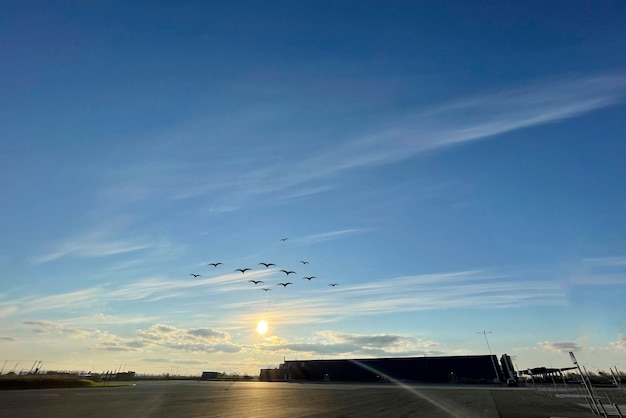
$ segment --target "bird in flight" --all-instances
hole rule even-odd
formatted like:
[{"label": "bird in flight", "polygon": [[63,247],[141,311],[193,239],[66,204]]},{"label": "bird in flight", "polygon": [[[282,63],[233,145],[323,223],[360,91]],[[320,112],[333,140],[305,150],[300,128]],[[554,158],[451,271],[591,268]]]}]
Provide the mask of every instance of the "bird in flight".
[{"label": "bird in flight", "polygon": [[262,288],[262,290],[267,291],[272,290],[269,288]]},{"label": "bird in flight", "polygon": [[301,279],[306,279],[310,281],[312,279],[317,277],[315,276],[306,276]]},{"label": "bird in flight", "polygon": [[207,265],[213,265],[211,266],[217,267],[219,265],[224,264],[220,262],[215,262],[217,263],[210,263]]},{"label": "bird in flight", "polygon": [[199,274],[195,274],[191,273],[193,274],[189,274],[195,278],[202,276]]},{"label": "bird in flight", "polygon": [[289,239],[286,237],[284,238],[282,238],[281,241],[283,241],[283,242]]},{"label": "bird in flight", "polygon": [[297,272],[293,271],[281,270],[280,271],[285,273],[287,275],[291,274],[295,274]]},{"label": "bird in flight", "polygon": [[267,268],[270,266],[275,266],[275,264],[273,263],[264,263],[262,262],[258,264],[263,265]]},{"label": "bird in flight", "polygon": [[251,282],[255,284],[256,286],[259,283],[264,283],[263,281],[259,280],[250,280],[247,282]]},{"label": "bird in flight", "polygon": [[249,270],[251,270],[251,268],[246,268],[242,269],[237,269],[234,271],[240,271],[242,274]]},{"label": "bird in flight", "polygon": [[337,283],[332,283],[328,285],[334,287],[339,284]]},{"label": "bird in flight", "polygon": [[303,264],[309,264],[309,262],[307,261],[299,261]]},{"label": "bird in flight", "polygon": [[279,283],[276,285],[283,285],[281,286],[285,287],[289,285],[294,283],[288,282],[286,283]]}]

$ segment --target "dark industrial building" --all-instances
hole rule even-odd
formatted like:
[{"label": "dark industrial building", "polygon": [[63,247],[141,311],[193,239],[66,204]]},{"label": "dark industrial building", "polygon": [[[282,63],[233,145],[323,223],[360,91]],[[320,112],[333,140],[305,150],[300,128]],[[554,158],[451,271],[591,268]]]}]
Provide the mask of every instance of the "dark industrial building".
[{"label": "dark industrial building", "polygon": [[114,380],[125,381],[130,381],[135,379],[135,372],[133,371],[129,371],[127,372],[117,372],[113,378]]},{"label": "dark industrial building", "polygon": [[495,355],[454,356],[440,357],[369,358],[365,359],[309,360],[305,361],[295,360],[286,361],[276,369],[261,369],[260,380],[267,381],[289,381],[293,380],[373,382],[395,380],[422,382],[449,382],[468,383],[493,382],[496,377],[502,382],[506,382],[514,372],[509,370],[510,357],[504,354],[500,365]]},{"label": "dark industrial building", "polygon": [[217,380],[218,378],[219,373],[217,372],[203,371],[201,376],[200,379],[201,380]]}]

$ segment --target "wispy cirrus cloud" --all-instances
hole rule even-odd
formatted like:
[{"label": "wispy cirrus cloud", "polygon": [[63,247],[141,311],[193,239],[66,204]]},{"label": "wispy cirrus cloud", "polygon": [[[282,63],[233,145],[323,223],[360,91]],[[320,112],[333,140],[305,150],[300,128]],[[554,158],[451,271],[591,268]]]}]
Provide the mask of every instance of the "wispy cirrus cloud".
[{"label": "wispy cirrus cloud", "polygon": [[545,342],[540,342],[536,344],[537,347],[543,349],[550,351],[561,352],[580,351],[582,348],[578,343],[565,341],[559,342],[555,342],[543,341]]},{"label": "wispy cirrus cloud", "polygon": [[275,273],[275,269],[269,269],[265,270],[248,271],[245,276],[246,281],[242,282],[242,274],[238,272],[230,273],[214,277],[183,280],[178,279],[174,280],[165,278],[149,278],[140,280],[136,282],[127,284],[106,293],[107,297],[117,300],[135,300],[159,297],[165,298],[176,297],[176,291],[191,290],[195,288],[211,288],[213,292],[224,292],[241,290],[247,287],[247,280],[254,279],[261,279]]},{"label": "wispy cirrus cloud", "polygon": [[13,342],[17,341],[17,339],[12,337],[0,337],[0,342]]},{"label": "wispy cirrus cloud", "polygon": [[67,326],[62,323],[44,320],[31,320],[22,322],[30,331],[41,334],[62,335],[77,339],[98,339],[96,338],[107,339],[113,336],[109,333],[96,328],[88,327],[75,327]]},{"label": "wispy cirrus cloud", "polygon": [[458,99],[433,108],[415,112],[396,121],[391,127],[377,131],[368,136],[354,140],[315,158],[308,165],[317,166],[326,160],[327,173],[350,168],[383,164],[405,159],[421,153],[456,144],[467,143],[487,139],[503,133],[575,117],[622,102],[626,99],[626,77],[609,75],[594,77],[573,77],[551,82],[541,82],[519,88]]},{"label": "wispy cirrus cloud", "polygon": [[[350,284],[340,284],[335,288],[319,289],[314,295],[294,288],[289,299],[273,300],[272,305],[272,312],[266,315],[270,321],[278,320],[283,324],[328,323],[351,317],[361,317],[365,315],[380,315],[394,313],[449,309],[491,309],[514,308],[533,306],[558,306],[567,303],[563,290],[553,281],[532,280],[520,281],[506,275],[497,275],[484,271],[473,270],[468,271],[387,278],[366,283]],[[259,305],[257,301],[230,302],[229,307],[234,310],[253,309]],[[253,321],[256,313],[242,315],[241,321]]]},{"label": "wispy cirrus cloud", "polygon": [[181,328],[164,324],[154,324],[147,328],[137,330],[134,337],[129,338],[120,336],[97,328],[70,327],[58,322],[39,320],[30,320],[22,323],[27,330],[41,335],[45,334],[47,339],[62,338],[71,338],[85,341],[89,349],[95,351],[105,351],[124,352],[162,349],[169,349],[175,352],[218,353],[216,352],[235,353],[240,351],[240,346],[232,341],[231,335],[227,332],[205,327],[201,328]]},{"label": "wispy cirrus cloud", "polygon": [[82,289],[74,291],[44,296],[30,296],[16,299],[0,304],[0,309],[4,308],[9,310],[11,314],[22,314],[34,312],[45,311],[64,310],[77,311],[86,308],[93,307],[95,301],[99,300],[103,291],[103,287],[97,286]]},{"label": "wispy cirrus cloud", "polygon": [[[309,286],[294,286],[287,289],[289,298],[278,297],[280,289],[275,287],[277,269],[263,269],[246,272],[245,277],[240,273],[235,272],[213,277],[189,279],[147,278],[115,287],[109,284],[103,284],[74,291],[44,296],[29,296],[0,303],[0,310],[6,311],[6,315],[23,315],[28,313],[53,311],[71,313],[75,324],[83,323],[87,320],[97,324],[124,323],[147,323],[151,317],[121,317],[92,313],[95,303],[104,306],[110,302],[125,303],[142,300],[153,301],[168,299],[181,309],[185,303],[194,303],[198,295],[208,292],[212,294],[240,295],[236,298],[226,297],[219,302],[220,310],[230,313],[219,322],[225,324],[233,322],[249,323],[256,320],[255,316],[259,308],[271,303],[271,313],[284,324],[297,324],[333,322],[347,317],[431,310],[470,308],[516,308],[532,306],[559,306],[567,302],[562,289],[557,283],[547,280],[517,280],[513,277],[477,270],[395,277],[353,284],[340,282],[335,289],[324,285],[312,292]],[[262,292],[247,281],[252,279],[270,281],[273,292]],[[90,312],[86,317],[84,312]]]},{"label": "wispy cirrus cloud", "polygon": [[6,302],[0,302],[0,318],[6,317],[11,315],[17,312],[18,310],[13,301],[10,301]]},{"label": "wispy cirrus cloud", "polygon": [[626,352],[626,335],[620,334],[617,340],[609,343],[609,347],[616,350]]},{"label": "wispy cirrus cloud", "polygon": [[109,325],[113,324],[117,325],[140,324],[157,321],[157,317],[152,316],[132,315],[112,315],[100,313],[96,313],[86,316],[75,316],[62,320],[61,322],[66,325],[74,325],[87,323],[93,325]]},{"label": "wispy cirrus cloud", "polygon": [[584,261],[591,265],[604,266],[626,266],[626,256],[623,255],[621,256],[601,257],[597,258],[588,258]]},{"label": "wispy cirrus cloud", "polygon": [[[314,195],[337,187],[338,176],[347,171],[394,163],[447,147],[490,139],[505,133],[573,118],[624,102],[626,98],[626,76],[607,74],[592,76],[574,76],[540,81],[523,86],[476,94],[470,97],[462,97],[429,107],[404,110],[402,115],[384,124],[373,121],[364,125],[362,132],[353,136],[338,136],[320,152],[302,155],[292,152],[282,160],[267,159],[267,155],[258,155],[254,148],[247,154],[230,159],[237,162],[233,166],[225,160],[219,162],[219,169],[203,165],[181,167],[164,162],[167,174],[153,174],[164,170],[151,169],[142,177],[139,186],[135,177],[128,182],[133,196],[169,196],[176,199],[210,197],[208,212],[215,213],[236,210],[271,195],[273,202]],[[240,168],[243,160],[250,169],[243,173]],[[127,188],[121,178],[120,190]],[[333,133],[324,130],[325,137]],[[278,191],[283,194],[276,199]],[[132,174],[137,170],[129,169]]]},{"label": "wispy cirrus cloud", "polygon": [[365,233],[370,232],[375,230],[372,228],[353,228],[349,229],[346,229],[326,232],[322,233],[314,234],[306,236],[293,238],[291,241],[300,244],[308,245],[309,244],[315,244],[326,241],[340,239],[348,237],[353,235]]},{"label": "wispy cirrus cloud", "polygon": [[605,257],[588,258],[583,260],[576,273],[571,275],[567,280],[567,285],[582,286],[605,286],[626,285],[626,256],[609,256]]},{"label": "wispy cirrus cloud", "polygon": [[389,356],[397,357],[402,356],[431,355],[442,354],[440,350],[435,349],[439,344],[431,340],[391,334],[374,334],[370,335],[346,333],[331,331],[322,331],[308,338],[291,341],[275,336],[269,337],[253,346],[254,350],[261,351],[301,354],[311,355],[362,356],[372,357]]},{"label": "wispy cirrus cloud", "polygon": [[140,360],[145,362],[158,363],[173,363],[177,364],[196,365],[202,365],[207,364],[207,361],[195,360],[183,359],[161,358],[145,358]]},{"label": "wispy cirrus cloud", "polygon": [[92,258],[105,257],[120,254],[134,252],[148,249],[163,244],[146,241],[139,241],[115,237],[110,234],[99,231],[91,231],[81,235],[71,238],[54,246],[47,251],[35,257],[34,261],[38,263],[43,263],[57,260],[66,257]]},{"label": "wispy cirrus cloud", "polygon": [[[120,302],[141,300],[154,301],[193,296],[198,290],[211,288],[211,292],[233,292],[250,289],[248,279],[261,279],[276,273],[275,269],[248,271],[243,282],[241,273],[235,272],[219,276],[200,279],[189,279],[185,280],[154,277],[143,279],[117,287],[107,284],[89,287],[69,292],[40,296],[36,295],[0,301],[0,316],[22,315],[37,312],[63,311],[77,313],[87,311],[91,312],[96,304],[105,304],[112,301]],[[150,318],[141,316],[125,317],[120,317],[101,314],[91,314],[87,319],[96,323],[144,323]],[[79,323],[84,316],[73,317]]]},{"label": "wispy cirrus cloud", "polygon": [[[626,77],[615,75],[574,77],[550,81],[544,81],[518,88],[476,95],[469,98],[462,98],[430,108],[407,112],[387,127],[372,129],[370,133],[355,138],[342,141],[338,145],[310,158],[296,161],[287,169],[283,170],[277,184],[284,188],[331,176],[342,171],[392,163],[441,148],[488,139],[504,133],[575,117],[623,102],[626,98]],[[255,176],[271,180],[267,174],[273,172],[268,169],[261,169],[255,172]]]}]

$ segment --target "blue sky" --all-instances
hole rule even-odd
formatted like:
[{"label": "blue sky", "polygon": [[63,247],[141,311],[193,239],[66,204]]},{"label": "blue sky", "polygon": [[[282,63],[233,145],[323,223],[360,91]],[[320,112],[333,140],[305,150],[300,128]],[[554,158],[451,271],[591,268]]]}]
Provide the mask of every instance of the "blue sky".
[{"label": "blue sky", "polygon": [[[485,354],[488,348],[480,331],[487,330],[492,351],[511,355],[519,367],[569,366],[569,350],[589,369],[626,368],[626,163],[626,51],[623,47],[626,7],[618,2],[478,2],[310,2],[223,3],[213,2],[91,2],[4,2],[0,28],[0,113],[0,226],[0,360],[19,371],[42,359],[44,369],[105,370],[120,367],[147,373],[221,371],[257,374],[260,367],[274,367],[286,359]],[[268,321],[268,333],[255,332],[260,320]],[[276,284],[286,279],[294,283],[285,288]],[[281,268],[298,272],[286,277]],[[259,262],[276,263],[266,270]]]}]

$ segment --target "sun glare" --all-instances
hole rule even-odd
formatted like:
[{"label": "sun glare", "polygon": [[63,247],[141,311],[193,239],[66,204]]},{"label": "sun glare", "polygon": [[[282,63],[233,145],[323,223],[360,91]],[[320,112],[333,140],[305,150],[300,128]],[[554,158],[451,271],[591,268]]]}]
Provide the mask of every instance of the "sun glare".
[{"label": "sun glare", "polygon": [[266,333],[268,329],[268,325],[266,321],[262,320],[260,321],[259,321],[257,325],[256,330],[258,334],[264,334]]}]

